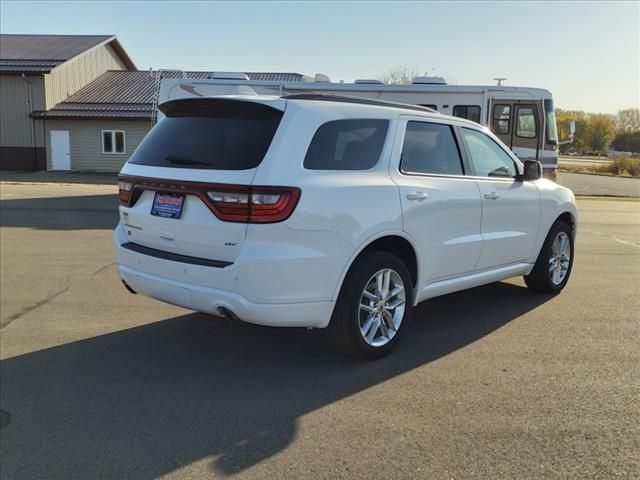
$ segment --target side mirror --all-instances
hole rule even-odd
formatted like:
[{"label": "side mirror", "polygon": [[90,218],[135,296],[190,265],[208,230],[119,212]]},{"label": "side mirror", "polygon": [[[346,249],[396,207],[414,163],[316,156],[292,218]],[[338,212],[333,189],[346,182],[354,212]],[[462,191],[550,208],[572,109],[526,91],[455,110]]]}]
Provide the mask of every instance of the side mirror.
[{"label": "side mirror", "polygon": [[524,171],[521,177],[522,181],[532,181],[537,180],[541,178],[543,173],[542,170],[542,165],[539,161],[533,160],[524,160]]},{"label": "side mirror", "polygon": [[575,121],[570,121],[568,126],[569,128],[569,133],[571,138],[573,138],[576,130]]}]

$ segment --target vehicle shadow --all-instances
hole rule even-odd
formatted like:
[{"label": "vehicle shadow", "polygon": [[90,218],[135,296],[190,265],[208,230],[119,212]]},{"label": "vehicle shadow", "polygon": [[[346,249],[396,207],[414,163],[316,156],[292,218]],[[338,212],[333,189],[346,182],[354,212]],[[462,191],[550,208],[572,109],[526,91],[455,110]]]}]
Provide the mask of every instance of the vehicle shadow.
[{"label": "vehicle shadow", "polygon": [[211,469],[222,477],[237,473],[286,449],[296,436],[298,417],[457,351],[543,304],[549,297],[531,294],[521,286],[498,283],[428,301],[418,308],[409,331],[395,352],[380,362],[357,362],[334,352],[320,331],[262,328],[194,313],[7,359],[1,365],[2,381],[1,406],[12,414],[12,422],[1,430],[2,470],[6,478],[122,478],[153,479],[204,458],[212,458]]},{"label": "vehicle shadow", "polygon": [[57,197],[9,199],[0,200],[0,227],[17,227],[47,230],[65,230],[114,229],[118,221],[118,196],[114,194],[102,194],[100,195],[88,195]]}]

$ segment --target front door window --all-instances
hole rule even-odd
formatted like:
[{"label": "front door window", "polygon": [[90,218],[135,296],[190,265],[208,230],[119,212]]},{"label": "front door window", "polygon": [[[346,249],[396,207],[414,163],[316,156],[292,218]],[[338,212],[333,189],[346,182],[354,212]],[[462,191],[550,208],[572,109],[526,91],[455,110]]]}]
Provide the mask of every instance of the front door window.
[{"label": "front door window", "polygon": [[467,128],[462,129],[464,139],[470,154],[470,159],[473,166],[475,175],[485,177],[493,177],[514,178],[517,173],[516,165],[510,156],[490,137],[479,131]]}]

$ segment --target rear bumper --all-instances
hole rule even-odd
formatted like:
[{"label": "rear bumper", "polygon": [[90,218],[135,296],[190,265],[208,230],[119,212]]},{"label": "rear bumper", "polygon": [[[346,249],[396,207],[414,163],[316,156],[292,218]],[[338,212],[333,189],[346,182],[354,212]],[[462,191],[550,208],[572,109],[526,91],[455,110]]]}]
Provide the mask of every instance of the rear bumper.
[{"label": "rear bumper", "polygon": [[[219,268],[167,259],[142,253],[126,247],[128,238],[119,224],[114,233],[116,255],[120,278],[136,292],[181,307],[215,315],[222,315],[220,308],[228,310],[236,317],[245,322],[270,326],[305,327],[323,328],[329,324],[335,302],[330,293],[334,287],[326,280],[330,275],[323,276],[320,267],[315,267],[321,276],[309,276],[309,267],[304,257],[293,259],[262,250],[245,245],[245,253],[232,264]],[[314,254],[314,262],[328,263],[325,258]]]},{"label": "rear bumper", "polygon": [[193,285],[145,273],[132,268],[120,265],[118,269],[120,277],[136,292],[171,304],[206,313],[221,316],[220,308],[226,309],[243,321],[260,325],[288,327],[309,327],[322,328],[327,326],[333,310],[334,302],[313,302],[282,304],[261,304],[253,303],[233,292]]}]

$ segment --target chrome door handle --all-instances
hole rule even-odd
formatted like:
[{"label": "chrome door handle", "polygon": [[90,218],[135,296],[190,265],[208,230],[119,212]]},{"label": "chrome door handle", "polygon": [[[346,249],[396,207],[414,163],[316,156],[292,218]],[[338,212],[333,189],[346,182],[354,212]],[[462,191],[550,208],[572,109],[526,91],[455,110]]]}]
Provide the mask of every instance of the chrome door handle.
[{"label": "chrome door handle", "polygon": [[409,200],[415,200],[420,201],[425,200],[428,198],[428,194],[423,192],[413,192],[407,194],[406,197]]},{"label": "chrome door handle", "polygon": [[500,194],[499,194],[496,192],[489,192],[491,193],[486,193],[484,194],[484,198],[490,200],[495,200],[499,198],[500,198]]}]

